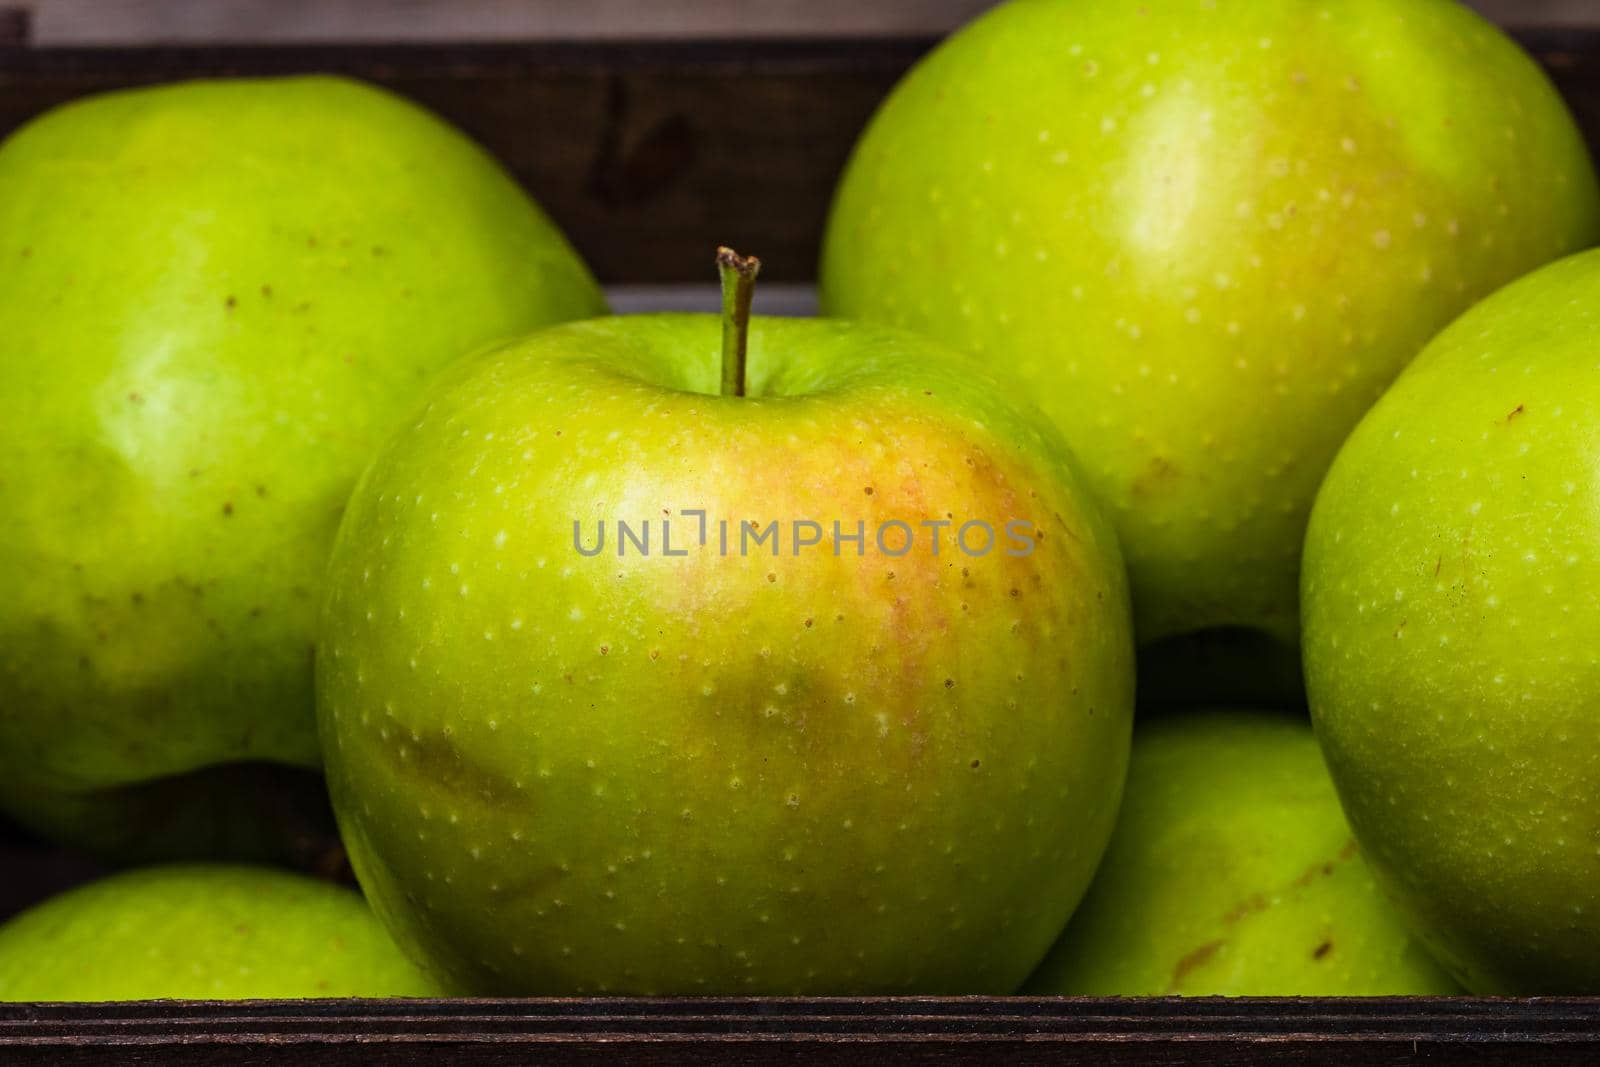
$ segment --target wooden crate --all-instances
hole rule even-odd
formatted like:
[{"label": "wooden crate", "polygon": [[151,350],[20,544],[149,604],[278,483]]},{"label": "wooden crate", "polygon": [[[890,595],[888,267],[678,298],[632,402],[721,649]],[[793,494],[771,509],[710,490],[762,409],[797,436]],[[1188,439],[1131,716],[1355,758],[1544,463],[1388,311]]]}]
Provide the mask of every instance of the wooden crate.
[{"label": "wooden crate", "polygon": [[373,1061],[491,1064],[618,1062],[724,1065],[873,1063],[876,1067],[904,1064],[1033,1063],[1247,1065],[1273,1062],[1369,1064],[1461,1063],[1499,1065],[1514,1061],[1591,1066],[1600,1062],[1600,1004],[1592,999],[1377,998],[944,998],[549,998],[524,1000],[164,1002],[105,1005],[0,1005],[0,1060],[84,1063],[116,1050],[140,1063],[225,1065],[273,1062],[339,1064]]},{"label": "wooden crate", "polygon": [[[322,71],[344,73],[386,85],[434,109],[484,143],[537,196],[612,290],[626,295],[639,285],[708,284],[713,245],[725,242],[763,257],[763,279],[797,286],[787,304],[803,307],[831,190],[854,139],[885,92],[932,43],[932,39],[826,40],[359,47],[266,47],[31,50],[21,44],[23,25],[0,18],[0,136],[51,106],[91,92],[194,77]],[[1244,1065],[1290,1056],[1314,1062],[1405,1063],[1438,1060],[1496,1064],[1518,1055],[1539,1063],[1600,1064],[1600,998],[1132,999],[964,997],[892,999],[587,999],[0,1005],[0,1061],[80,1062],[113,1050],[140,1062],[252,1063],[443,1057],[472,1064],[624,1057],[643,1062],[766,1063],[1062,1061],[1161,1064],[1191,1060]],[[1530,30],[1518,34],[1563,91],[1592,145],[1600,144],[1600,31]],[[100,869],[96,864],[0,828],[0,917]]]}]

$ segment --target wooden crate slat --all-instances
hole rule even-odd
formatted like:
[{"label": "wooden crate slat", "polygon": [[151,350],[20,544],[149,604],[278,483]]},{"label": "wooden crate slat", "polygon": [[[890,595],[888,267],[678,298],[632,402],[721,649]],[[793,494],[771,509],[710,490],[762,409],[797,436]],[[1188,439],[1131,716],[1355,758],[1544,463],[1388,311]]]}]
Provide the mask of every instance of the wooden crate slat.
[{"label": "wooden crate slat", "polygon": [[1169,1063],[1195,1056],[1217,1063],[1261,1063],[1290,1055],[1363,1063],[1398,1062],[1447,1053],[1452,1061],[1500,1062],[1517,1052],[1536,1053],[1540,1063],[1594,1063],[1600,1056],[1600,1000],[1577,998],[1138,998],[760,998],[238,1002],[89,1005],[0,1005],[0,1057],[113,1047],[166,1061],[241,1063],[314,1054],[320,1062],[343,1062],[379,1051],[405,1058],[448,1056],[459,1063],[499,1063],[540,1051],[559,1050],[564,1061],[584,1053],[624,1054],[636,1062],[843,1062],[867,1057],[886,1062],[984,1062],[999,1053],[1020,1060],[1080,1058],[1090,1062]]}]

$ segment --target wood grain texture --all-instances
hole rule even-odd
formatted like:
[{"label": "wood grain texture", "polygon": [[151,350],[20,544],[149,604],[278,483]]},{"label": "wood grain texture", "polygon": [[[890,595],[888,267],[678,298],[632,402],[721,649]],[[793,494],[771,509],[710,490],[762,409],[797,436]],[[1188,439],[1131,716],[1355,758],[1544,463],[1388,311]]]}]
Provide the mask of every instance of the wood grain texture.
[{"label": "wood grain texture", "polygon": [[1013,998],[594,999],[161,1003],[109,1005],[0,1005],[0,1058],[80,1063],[110,1047],[149,1062],[222,1064],[280,1062],[355,1063],[377,1056],[402,1062],[433,1060],[472,1064],[524,1063],[532,1057],[577,1063],[603,1059],[642,1063],[1038,1063],[1163,1064],[1170,1063],[1255,1064],[1273,1062],[1409,1063],[1427,1061],[1497,1064],[1521,1055],[1542,1064],[1591,1064],[1600,1060],[1600,1002],[1592,999],[1492,1000],[1463,998],[1298,999],[1288,998]]}]

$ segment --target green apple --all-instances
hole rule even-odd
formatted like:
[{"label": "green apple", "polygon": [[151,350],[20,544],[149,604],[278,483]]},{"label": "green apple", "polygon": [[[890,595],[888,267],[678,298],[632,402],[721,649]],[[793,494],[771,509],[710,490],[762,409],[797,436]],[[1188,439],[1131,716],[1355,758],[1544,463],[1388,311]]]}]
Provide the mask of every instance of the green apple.
[{"label": "green apple", "polygon": [[401,954],[358,893],[336,885],[269,868],[234,865],[198,864],[151,867],[123,872],[59,894],[7,921],[0,929],[0,1001],[58,1002],[163,999],[273,999],[334,997],[441,996],[445,991]]},{"label": "green apple", "polygon": [[400,942],[471,991],[508,993],[766,993],[1011,992],[1043,956],[1086,886],[1111,830],[1126,765],[1132,713],[1131,615],[1118,548],[1051,427],[972,361],[903,331],[824,320],[754,320],[744,363],[738,299],[731,300],[720,371],[715,316],[643,315],[553,327],[456,369],[362,476],[336,541],[317,655],[318,709],[333,801],[361,884]]},{"label": "green apple", "polygon": [[1345,809],[1374,869],[1428,946],[1474,993],[1600,992],[1600,657],[1600,377],[1600,253],[1588,253],[1551,265],[1507,287],[1467,313],[1432,342],[1351,435],[1319,493],[1307,537],[1303,592],[1305,664],[1314,720]]},{"label": "green apple", "polygon": [[820,269],[824,312],[913,327],[958,347],[1017,366],[1038,402],[1062,429],[1116,526],[1129,566],[1140,642],[1212,626],[1254,627],[1291,640],[1297,627],[1296,572],[1310,500],[1338,445],[1384,387],[1433,334],[1480,296],[1529,269],[1600,239],[1600,193],[1578,129],[1535,64],[1495,28],[1452,0],[1012,0],[978,19],[923,61],[896,89],[860,141],[837,194]]},{"label": "green apple", "polygon": [[[597,313],[604,304],[588,272],[543,214],[482,151],[434,117],[382,91],[338,78],[202,82],[115,93],[68,104],[31,123],[0,147],[0,590],[0,805],[40,830],[101,845],[140,845],[150,829],[129,813],[129,787],[236,761],[317,766],[310,655],[328,549],[354,478],[433,375],[464,351],[559,320]],[[186,808],[201,815],[218,806],[212,779],[195,785]]]},{"label": "green apple", "polygon": [[1263,995],[1296,996],[1445,994],[1459,988],[1411,937],[1380,891],[1355,845],[1309,724],[1299,718],[1261,711],[1185,713],[1143,721],[1135,733],[1123,806],[1107,853],[1089,891],[1051,955],[1027,984],[1030,992],[1101,995]]}]

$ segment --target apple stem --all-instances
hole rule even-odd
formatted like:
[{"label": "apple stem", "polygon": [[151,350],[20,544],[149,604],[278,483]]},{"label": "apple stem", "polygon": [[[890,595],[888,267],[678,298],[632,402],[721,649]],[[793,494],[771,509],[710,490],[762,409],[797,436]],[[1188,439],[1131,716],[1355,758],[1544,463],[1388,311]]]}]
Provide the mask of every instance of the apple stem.
[{"label": "apple stem", "polygon": [[760,269],[760,260],[752,256],[741,256],[729,247],[718,247],[716,258],[721,284],[722,305],[721,396],[746,396],[746,375],[749,321],[755,281]]}]

